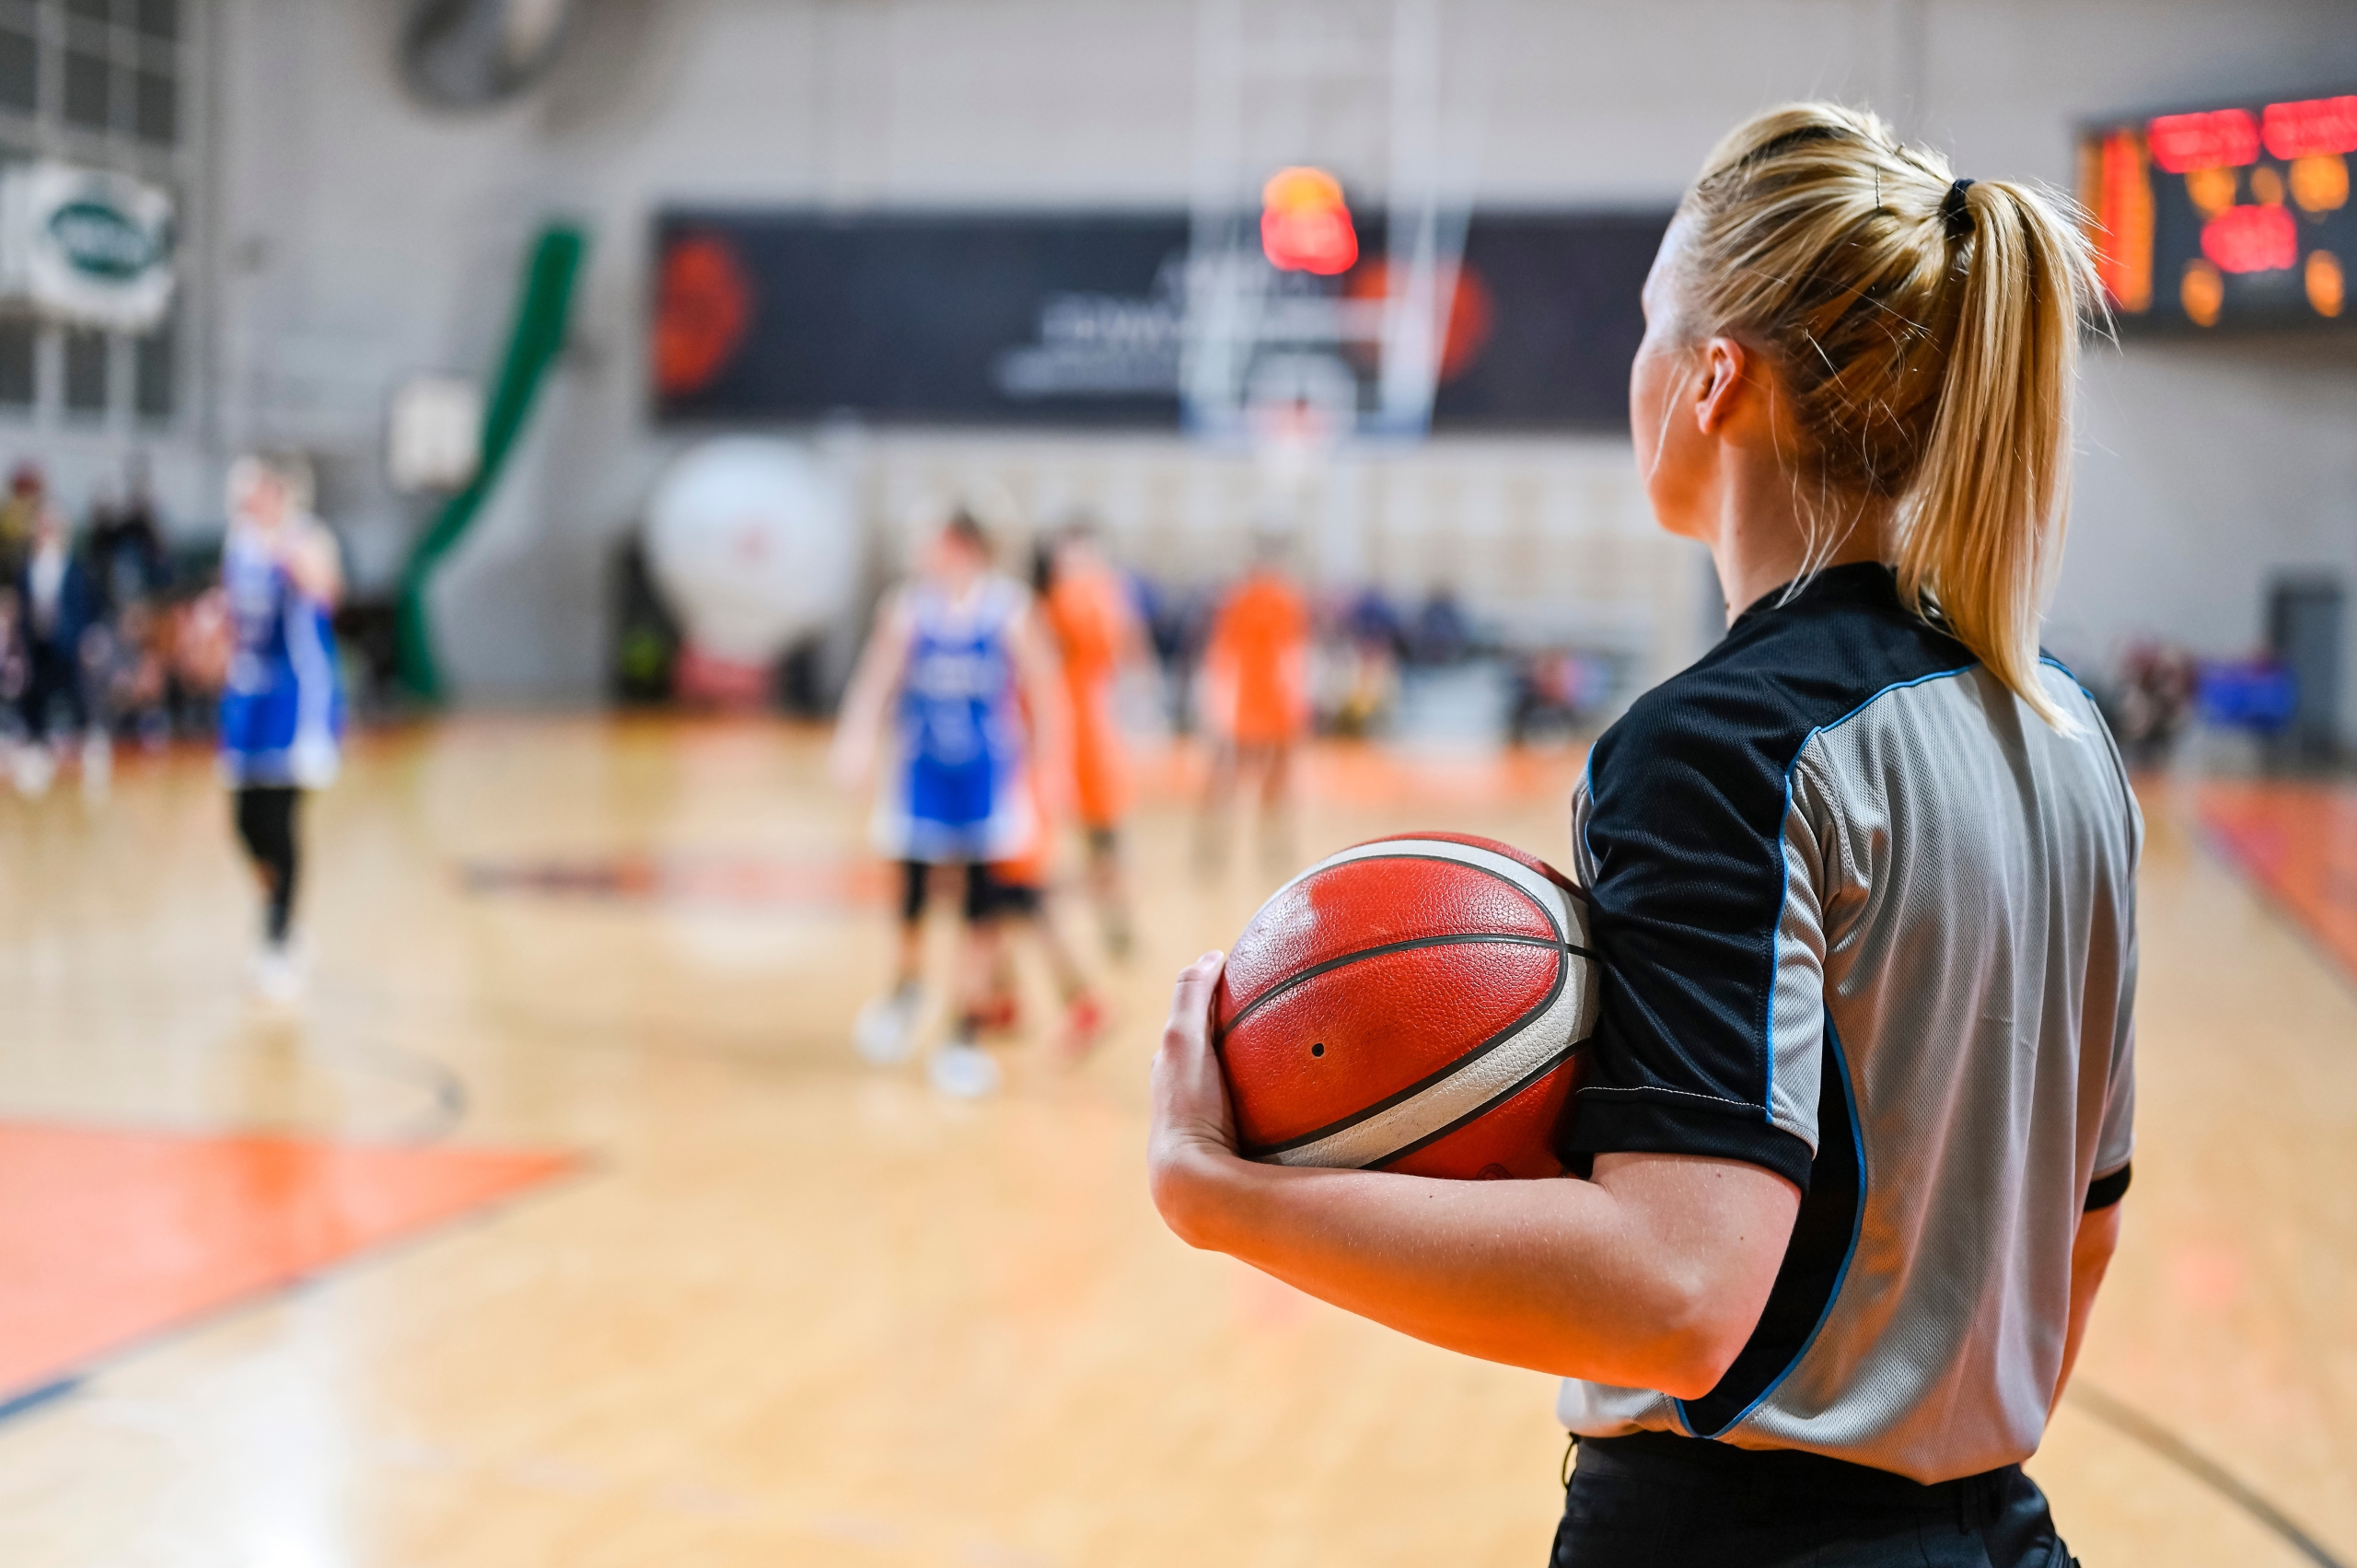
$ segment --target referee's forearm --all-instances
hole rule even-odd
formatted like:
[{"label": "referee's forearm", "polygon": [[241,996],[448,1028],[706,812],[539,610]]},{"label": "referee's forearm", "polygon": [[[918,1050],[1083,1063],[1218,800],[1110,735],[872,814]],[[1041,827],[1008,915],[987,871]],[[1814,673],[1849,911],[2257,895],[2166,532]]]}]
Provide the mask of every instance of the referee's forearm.
[{"label": "referee's forearm", "polygon": [[2099,1289],[2119,1242],[2122,1200],[2082,1215],[2073,1248],[2069,1318],[2062,1363],[2053,1396],[2058,1404],[2073,1371]]},{"label": "referee's forearm", "polygon": [[1729,1283],[1713,1225],[1615,1191],[1606,1181],[1446,1181],[1383,1173],[1282,1167],[1227,1158],[1208,1162],[1200,1178],[1212,1184],[1190,1240],[1234,1255],[1324,1300],[1429,1342],[1494,1362],[1691,1397],[1713,1385],[1757,1318],[1759,1303],[1730,1299],[1748,1293]]}]

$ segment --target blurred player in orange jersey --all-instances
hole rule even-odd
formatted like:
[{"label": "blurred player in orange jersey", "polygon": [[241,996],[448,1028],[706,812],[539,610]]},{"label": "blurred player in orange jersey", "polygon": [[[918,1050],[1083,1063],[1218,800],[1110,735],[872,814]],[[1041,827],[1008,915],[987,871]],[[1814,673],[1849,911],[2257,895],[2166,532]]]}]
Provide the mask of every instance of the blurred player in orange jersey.
[{"label": "blurred player in orange jersey", "polygon": [[[1017,1028],[1018,1009],[1009,938],[1018,931],[1028,933],[1039,947],[1065,1010],[1064,1028],[1057,1045],[1066,1059],[1076,1062],[1091,1051],[1101,1038],[1110,1015],[1092,988],[1056,922],[1049,899],[1057,840],[1058,815],[1045,769],[1034,768],[1028,774],[1037,828],[1028,846],[1008,859],[990,864],[990,916],[981,928],[991,989],[981,1009],[981,1027],[998,1032]],[[1026,725],[1032,726],[1032,704],[1027,696],[1018,705]]]},{"label": "blurred player in orange jersey", "polygon": [[1199,715],[1214,746],[1200,824],[1199,858],[1209,866],[1223,859],[1228,807],[1243,767],[1258,768],[1261,779],[1260,828],[1263,855],[1273,863],[1289,859],[1285,816],[1293,749],[1308,724],[1308,659],[1312,617],[1303,593],[1281,567],[1282,540],[1265,539],[1256,547],[1254,564],[1220,606],[1209,634],[1203,662]]},{"label": "blurred player in orange jersey", "polygon": [[1120,830],[1132,796],[1129,764],[1115,706],[1115,687],[1122,668],[1144,656],[1144,638],[1125,582],[1097,549],[1093,529],[1085,520],[1068,524],[1054,543],[1040,553],[1036,586],[1062,659],[1074,772],[1073,799],[1087,847],[1087,888],[1107,950],[1116,959],[1126,957],[1133,940],[1121,866]]}]

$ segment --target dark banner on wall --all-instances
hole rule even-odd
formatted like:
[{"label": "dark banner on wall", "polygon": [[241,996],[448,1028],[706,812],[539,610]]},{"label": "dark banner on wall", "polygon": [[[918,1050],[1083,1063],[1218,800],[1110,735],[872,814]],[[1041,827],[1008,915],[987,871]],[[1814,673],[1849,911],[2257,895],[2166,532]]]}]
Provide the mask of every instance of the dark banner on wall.
[{"label": "dark banner on wall", "polygon": [[[706,424],[811,419],[842,412],[885,421],[1048,426],[1175,427],[1189,234],[1184,215],[824,215],[805,212],[679,209],[656,219],[657,284],[650,357],[656,408],[666,422]],[[1643,330],[1638,295],[1668,215],[1477,215],[1469,233],[1434,416],[1439,429],[1625,429],[1627,371]],[[1381,298],[1384,257],[1376,250],[1340,278],[1292,281],[1349,300]],[[1369,238],[1384,232],[1376,214],[1362,225]]]}]

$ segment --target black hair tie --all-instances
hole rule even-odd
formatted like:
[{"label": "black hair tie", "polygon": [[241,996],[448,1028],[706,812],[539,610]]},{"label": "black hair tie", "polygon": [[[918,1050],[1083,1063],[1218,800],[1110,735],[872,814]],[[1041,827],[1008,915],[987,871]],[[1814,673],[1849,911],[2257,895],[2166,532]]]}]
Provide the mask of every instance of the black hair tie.
[{"label": "black hair tie", "polygon": [[1946,238],[1958,239],[1968,237],[1972,231],[1973,222],[1965,192],[1976,182],[1970,179],[1958,179],[1952,183],[1942,203],[1941,209]]}]

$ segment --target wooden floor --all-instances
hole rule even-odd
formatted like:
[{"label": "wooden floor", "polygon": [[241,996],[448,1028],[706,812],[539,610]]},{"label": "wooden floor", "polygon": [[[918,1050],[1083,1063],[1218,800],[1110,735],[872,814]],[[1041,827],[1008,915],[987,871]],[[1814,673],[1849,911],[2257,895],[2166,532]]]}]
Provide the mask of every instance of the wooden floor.
[{"label": "wooden floor", "polygon": [[[910,1072],[862,1070],[845,1037],[886,959],[885,883],[857,855],[861,810],[823,789],[816,738],[784,726],[478,719],[365,742],[309,819],[312,993],[294,1016],[258,1006],[243,989],[252,900],[203,757],[126,761],[108,800],[0,798],[0,1158],[67,1131],[280,1139],[310,1152],[344,1147],[360,1207],[388,1144],[572,1167],[428,1230],[389,1224],[251,1276],[241,1305],[157,1301],[116,1342],[23,1371],[0,1431],[0,1561],[11,1568],[649,1565],[1518,1564],[1544,1560],[1562,1449],[1547,1380],[1418,1346],[1169,1239],[1146,1204],[1140,1174],[1144,1070],[1173,969],[1234,932],[1275,878],[1244,845],[1215,886],[1190,876],[1177,763],[1141,815],[1134,859],[1144,906],[1142,957],[1109,982],[1122,1018],[1109,1047],[1076,1074],[1020,1045],[999,1100],[946,1105]],[[2081,1372],[2035,1469],[2088,1566],[2357,1562],[2357,993],[2331,953],[2204,842],[2192,791],[2153,784],[2143,895],[2141,1143],[2124,1241]],[[1438,825],[1494,833],[1561,859],[1575,757],[1424,761],[1334,750],[1317,758],[1295,849],[1304,857],[1377,831]],[[104,1257],[134,1244],[98,1203],[86,1222],[0,1225]],[[107,1160],[76,1191],[147,1170],[137,1201],[175,1214],[179,1165]],[[123,1276],[6,1257],[20,1301],[75,1287]],[[18,1222],[43,1198],[38,1185],[0,1191]],[[2306,1556],[2261,1516],[2270,1507],[2316,1544]]]}]

